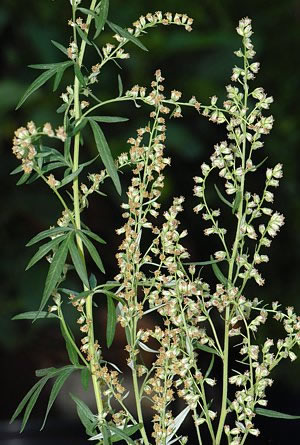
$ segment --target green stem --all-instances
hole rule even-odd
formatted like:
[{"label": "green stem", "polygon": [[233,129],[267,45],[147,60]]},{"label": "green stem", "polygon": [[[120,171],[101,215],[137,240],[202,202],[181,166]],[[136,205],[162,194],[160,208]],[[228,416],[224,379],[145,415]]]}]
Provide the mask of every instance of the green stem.
[{"label": "green stem", "polygon": [[[103,411],[102,395],[98,379],[95,373],[98,363],[95,354],[94,344],[95,342],[94,338],[93,315],[92,295],[89,295],[86,300],[86,315],[89,326],[88,336],[89,340],[89,346],[88,350],[90,361],[90,366],[93,386],[99,417],[101,418]],[[80,204],[79,185],[78,175],[73,181],[73,198],[74,204],[75,224],[77,229],[81,230]],[[81,117],[80,96],[80,84],[78,79],[75,75],[74,82],[74,103],[75,121]],[[78,132],[75,137],[74,143],[73,166],[73,172],[77,171],[79,164],[80,140],[80,132]],[[86,46],[86,41],[82,40],[77,62],[80,68],[82,64]],[[85,259],[83,245],[81,238],[76,234],[76,240],[78,249],[82,257],[84,263],[85,265]],[[97,1],[97,0],[92,0],[89,10],[94,11]],[[88,30],[91,22],[92,16],[89,15],[86,22]],[[89,290],[85,285],[83,290]]]},{"label": "green stem", "polygon": [[138,383],[136,370],[135,367],[132,371],[133,385],[135,397],[136,406],[137,410],[138,421],[143,425],[140,430],[144,443],[144,445],[150,445],[148,439],[145,429],[144,425],[144,421],[142,411]]}]

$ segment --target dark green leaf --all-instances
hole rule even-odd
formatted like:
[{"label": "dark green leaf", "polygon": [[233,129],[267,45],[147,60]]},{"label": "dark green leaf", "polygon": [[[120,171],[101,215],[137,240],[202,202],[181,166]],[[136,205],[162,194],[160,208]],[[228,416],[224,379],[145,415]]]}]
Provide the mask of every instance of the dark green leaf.
[{"label": "dark green leaf", "polygon": [[26,247],[28,247],[48,237],[56,236],[65,232],[67,232],[71,230],[70,228],[66,227],[55,227],[57,228],[48,229],[44,231],[41,232],[32,238],[26,245]]},{"label": "dark green leaf", "polygon": [[16,108],[16,110],[20,108],[22,104],[26,101],[29,96],[37,90],[43,85],[52,77],[56,74],[56,69],[52,69],[43,73],[34,80],[34,81],[25,92],[19,102]]},{"label": "dark green leaf", "polygon": [[86,429],[86,433],[90,436],[93,436],[95,427],[96,425],[94,420],[94,416],[93,414],[85,403],[72,394],[70,392],[70,396],[75,403],[76,403],[77,411],[79,417],[82,423]]},{"label": "dark green leaf", "polygon": [[64,368],[60,374],[58,376],[53,386],[49,397],[49,401],[47,407],[46,413],[40,430],[42,430],[45,426],[48,415],[53,405],[53,404],[57,397],[62,387],[67,379],[76,368],[72,367],[67,367],[69,368]]},{"label": "dark green leaf", "polygon": [[286,414],[281,412],[273,411],[275,410],[270,410],[262,408],[255,408],[255,410],[256,414],[267,417],[289,420],[296,420],[300,419],[300,416]]},{"label": "dark green leaf", "polygon": [[111,445],[110,436],[111,438],[110,432],[106,426],[107,425],[102,425],[101,432],[102,430],[103,438],[103,445]]},{"label": "dark green leaf", "polygon": [[80,7],[79,7],[76,9],[82,12],[87,15],[91,15],[93,18],[97,18],[97,16],[96,12],[86,8]]},{"label": "dark green leaf", "polygon": [[210,354],[214,354],[219,356],[219,354],[215,349],[205,345],[203,345],[198,342],[196,344],[197,349],[210,353]]},{"label": "dark green leaf", "polygon": [[90,288],[93,289],[97,286],[97,281],[96,276],[92,273],[89,278]]},{"label": "dark green leaf", "polygon": [[89,407],[81,400],[71,393],[70,392],[70,396],[74,402],[75,402],[77,406],[81,408],[85,414],[85,415],[88,419],[92,421],[94,420],[94,416]]},{"label": "dark green leaf", "polygon": [[120,75],[118,73],[118,82],[119,96],[120,98],[123,94],[123,85],[122,80]]},{"label": "dark green leaf", "polygon": [[118,174],[110,149],[108,145],[105,137],[100,127],[97,123],[92,120],[89,120],[94,136],[97,148],[104,165],[114,184],[119,195],[121,195],[121,186]]},{"label": "dark green leaf", "polygon": [[62,113],[67,109],[68,105],[67,103],[63,103],[59,108],[57,108],[56,112],[58,113]]},{"label": "dark green leaf", "polygon": [[[107,426],[113,433],[117,435],[122,439],[126,441],[128,441],[126,442],[132,445],[135,445],[135,443],[130,437],[130,436],[125,433],[124,430],[119,429],[110,424],[107,424]],[[132,432],[131,434],[133,434]]]},{"label": "dark green leaf", "polygon": [[116,310],[115,305],[112,298],[107,294],[106,293],[107,299],[107,315],[106,336],[106,344],[109,349],[114,339],[117,321]]},{"label": "dark green leaf", "polygon": [[106,244],[106,241],[104,240],[96,234],[92,232],[89,230],[87,230],[81,229],[81,231],[91,238],[97,241],[102,244]]},{"label": "dark green leaf", "polygon": [[73,340],[74,338],[74,337],[70,329],[66,325],[66,330],[67,328],[68,332],[65,331],[65,326],[61,323],[60,322],[61,331],[66,344],[67,353],[71,363],[76,366],[79,366],[78,354],[77,351],[73,345],[69,338],[69,335]]},{"label": "dark green leaf", "polygon": [[214,186],[217,193],[221,201],[225,203],[227,205],[232,208],[233,206],[233,204],[229,202],[229,201],[225,199],[216,185],[216,183]]},{"label": "dark green leaf", "polygon": [[88,121],[88,119],[87,118],[83,118],[83,119],[78,122],[80,123],[76,123],[75,121],[75,125],[70,135],[70,137],[72,137],[76,135],[76,134],[82,130],[83,130],[86,125]]},{"label": "dark green leaf", "polygon": [[12,318],[12,320],[19,320],[23,319],[30,320],[40,319],[51,318],[59,318],[56,314],[47,312],[48,311],[31,311],[23,313],[17,315]]},{"label": "dark green leaf", "polygon": [[29,178],[31,174],[32,173],[23,173],[22,177],[20,178],[16,184],[18,186],[23,184],[26,183]]},{"label": "dark green leaf", "polygon": [[69,162],[70,156],[71,139],[70,137],[67,137],[64,143],[64,159],[68,162]]},{"label": "dark green leaf", "polygon": [[26,407],[20,431],[21,432],[23,431],[26,425],[31,413],[42,390],[49,378],[50,377],[46,376],[40,380],[36,389],[33,393]]},{"label": "dark green leaf", "polygon": [[249,169],[249,171],[255,171],[264,164],[264,163],[268,158],[269,157],[265,157],[260,163],[256,165]]},{"label": "dark green leaf", "polygon": [[96,33],[95,31],[94,39],[96,39],[99,35],[101,32],[106,22],[108,14],[109,8],[109,0],[102,0],[100,5],[98,14],[96,18],[95,19]]},{"label": "dark green leaf", "polygon": [[66,67],[72,65],[73,62],[71,61],[64,61],[66,62],[61,62],[45,64],[39,64],[29,65],[28,67],[35,69],[46,70],[54,69],[55,68],[63,68],[64,66]]},{"label": "dark green leaf", "polygon": [[24,166],[20,165],[19,166],[14,169],[14,170],[10,172],[10,175],[14,175],[23,171],[23,167]]},{"label": "dark green leaf", "polygon": [[77,63],[74,63],[74,70],[75,74],[78,79],[80,83],[83,87],[86,87],[86,82],[83,75],[82,74],[80,68]]},{"label": "dark green leaf", "polygon": [[129,120],[128,118],[113,116],[114,117],[108,116],[89,116],[89,120],[90,119],[97,122],[108,123],[115,123],[124,122]]},{"label": "dark green leaf", "polygon": [[87,33],[82,30],[79,26],[76,27],[77,31],[79,34],[82,40],[86,42],[87,44],[91,46],[92,44],[89,40],[87,36]]},{"label": "dark green leaf", "polygon": [[81,370],[81,382],[83,387],[85,391],[88,389],[90,378],[90,372],[88,368],[85,368]]},{"label": "dark green leaf", "polygon": [[62,79],[64,73],[66,69],[67,68],[72,65],[72,64],[71,60],[70,62],[66,62],[63,66],[59,67],[56,74],[53,88],[53,92],[55,92],[57,89]]},{"label": "dark green leaf", "polygon": [[75,269],[84,285],[88,288],[89,286],[88,278],[85,264],[84,263],[82,255],[79,252],[77,246],[76,246],[73,238],[71,238],[69,245],[69,249],[73,264],[75,268]]},{"label": "dark green leaf", "polygon": [[135,37],[126,30],[115,24],[107,20],[108,21],[106,21],[108,25],[112,30],[114,32],[125,38],[133,43],[143,50],[146,51],[148,51],[148,49],[141,43],[139,39]]},{"label": "dark green leaf", "polygon": [[38,311],[42,311],[45,306],[50,298],[51,294],[55,288],[61,277],[66,260],[67,256],[69,243],[70,239],[70,233],[65,240],[61,244],[55,254],[50,265],[46,280],[45,286],[40,306]]},{"label": "dark green leaf", "polygon": [[209,265],[223,261],[224,260],[215,260],[214,259],[210,260],[201,262],[186,262],[183,264],[188,265],[199,265],[203,266],[205,265]]},{"label": "dark green leaf", "polygon": [[[228,280],[227,279],[223,274],[217,264],[215,262],[211,264],[212,266],[213,271],[216,277],[222,284],[226,285],[228,284]],[[213,260],[213,258],[211,255],[211,260]]]},{"label": "dark green leaf", "polygon": [[62,187],[66,185],[72,181],[80,174],[83,168],[83,166],[80,166],[76,171],[66,176],[61,180],[59,186],[58,184],[57,189]]},{"label": "dark green leaf", "polygon": [[105,272],[102,261],[96,249],[89,239],[81,232],[78,232],[78,234],[81,238],[89,253],[92,258],[102,273],[106,273]]},{"label": "dark green leaf", "polygon": [[235,214],[236,212],[239,208],[241,202],[242,196],[241,192],[240,191],[239,189],[236,194],[235,200],[234,200],[232,208],[232,214]]},{"label": "dark green leaf", "polygon": [[10,420],[10,423],[12,423],[19,415],[21,413],[27,402],[38,388],[44,381],[47,382],[48,378],[47,376],[37,382],[29,391],[22,400],[16,409],[13,415]]},{"label": "dark green leaf", "polygon": [[57,42],[53,40],[51,40],[51,42],[52,44],[66,55],[68,55],[67,49],[64,46]]},{"label": "dark green leaf", "polygon": [[27,270],[35,264],[41,259],[44,258],[47,253],[59,244],[65,239],[66,235],[62,235],[62,236],[57,237],[40,247],[36,253],[31,259],[28,264],[25,270]]},{"label": "dark green leaf", "polygon": [[[122,430],[127,436],[131,436],[132,435],[137,431],[142,428],[143,425],[141,424],[136,424],[132,426],[130,426]],[[117,442],[121,440],[122,439],[120,435],[116,434],[115,435],[111,437],[111,442]]]},{"label": "dark green leaf", "polygon": [[212,355],[209,367],[207,370],[206,375],[205,373],[205,378],[208,378],[212,369],[214,364],[215,354],[212,354]]}]

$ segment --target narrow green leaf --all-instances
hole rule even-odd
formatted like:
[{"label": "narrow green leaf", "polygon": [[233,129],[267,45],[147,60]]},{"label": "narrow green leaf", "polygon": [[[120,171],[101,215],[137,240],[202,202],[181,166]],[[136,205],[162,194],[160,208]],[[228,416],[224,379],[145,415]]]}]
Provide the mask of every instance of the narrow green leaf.
[{"label": "narrow green leaf", "polygon": [[89,239],[81,232],[78,232],[78,234],[81,238],[89,253],[92,258],[99,269],[102,273],[105,273],[104,267],[101,259],[96,249]]},{"label": "narrow green leaf", "polygon": [[105,137],[100,127],[97,123],[92,120],[89,120],[94,136],[97,148],[104,165],[114,184],[119,195],[121,195],[121,186],[117,170],[109,147]]},{"label": "narrow green leaf", "polygon": [[52,44],[66,55],[68,55],[67,49],[64,46],[57,42],[53,40],[51,40],[51,42]]},{"label": "narrow green leaf", "polygon": [[49,378],[48,376],[47,376],[43,378],[38,382],[39,384],[38,386],[31,397],[26,407],[24,415],[21,426],[20,433],[22,433],[26,425],[32,411],[43,388],[47,382]]},{"label": "narrow green leaf", "polygon": [[19,415],[21,413],[27,402],[39,387],[41,384],[42,386],[44,382],[46,383],[49,378],[50,377],[45,376],[44,378],[40,380],[32,387],[19,404],[10,420],[10,423],[14,422],[14,421]]},{"label": "narrow green leaf", "polygon": [[93,18],[97,18],[98,17],[96,13],[96,12],[93,11],[89,9],[81,7],[79,7],[76,9],[82,12],[87,15],[91,15]]},{"label": "narrow green leaf", "polygon": [[212,355],[209,367],[207,370],[206,375],[205,373],[205,378],[208,378],[212,369],[214,364],[215,354],[212,354]]},{"label": "narrow green leaf", "polygon": [[93,289],[97,286],[97,281],[96,276],[92,273],[89,278],[90,288]]},{"label": "narrow green leaf", "polygon": [[275,411],[262,408],[255,408],[255,410],[256,414],[267,417],[289,420],[296,420],[300,419],[300,416],[295,415],[291,415],[280,412]]},{"label": "narrow green leaf", "polygon": [[55,227],[57,228],[48,229],[44,231],[41,232],[32,238],[26,245],[26,247],[28,247],[48,237],[56,236],[65,232],[69,232],[71,229],[67,227]]},{"label": "narrow green leaf", "polygon": [[30,95],[40,88],[43,85],[52,77],[56,74],[56,69],[52,69],[43,73],[34,80],[34,81],[25,92],[21,98],[16,108],[16,110],[20,108]]},{"label": "narrow green leaf", "polygon": [[89,288],[89,283],[86,268],[81,255],[78,250],[77,246],[75,244],[73,237],[71,237],[69,245],[69,249],[73,264],[75,268],[75,269],[84,285]]},{"label": "narrow green leaf", "polygon": [[84,368],[83,370],[82,368],[80,375],[81,373],[81,382],[83,387],[86,392],[88,389],[90,378],[90,372],[88,368]]},{"label": "narrow green leaf", "polygon": [[22,313],[17,315],[12,318],[12,320],[19,320],[23,319],[30,320],[40,319],[51,318],[59,318],[56,314],[45,311],[30,311],[28,312]]},{"label": "narrow green leaf", "polygon": [[45,425],[50,411],[53,405],[53,404],[65,382],[72,373],[76,368],[72,367],[63,370],[58,376],[53,386],[50,394],[48,403],[45,416],[40,430],[42,430],[43,429]]},{"label": "narrow green leaf", "polygon": [[80,123],[75,122],[73,129],[70,134],[69,136],[72,137],[76,135],[76,134],[82,130],[83,130],[86,125],[88,121],[88,119],[87,118],[83,118],[83,119],[78,122]]},{"label": "narrow green leaf", "polygon": [[128,121],[129,119],[127,118],[115,116],[89,116],[89,120],[90,119],[97,122],[106,123],[116,123]]},{"label": "narrow green leaf", "polygon": [[110,295],[106,294],[107,298],[107,315],[106,336],[106,343],[108,348],[111,348],[110,347],[113,342],[115,335],[116,326],[117,322],[116,309],[113,300]]},{"label": "narrow green leaf", "polygon": [[71,137],[67,137],[64,143],[64,159],[68,162],[69,162],[70,156],[71,139]]},{"label": "narrow green leaf", "polygon": [[131,34],[126,30],[115,24],[107,20],[106,22],[108,25],[112,30],[114,32],[125,38],[133,43],[140,48],[145,51],[149,51],[148,50],[140,41],[140,40]]},{"label": "narrow green leaf", "polygon": [[[137,431],[142,428],[143,425],[141,424],[135,424],[135,425],[127,427],[122,430],[127,436],[131,436],[132,435]],[[117,442],[121,440],[122,439],[120,435],[119,434],[115,434],[115,435],[111,437],[111,442]]]},{"label": "narrow green leaf", "polygon": [[77,351],[69,339],[68,334],[74,339],[74,337],[69,327],[67,325],[68,333],[66,332],[63,324],[61,323],[60,322],[61,332],[62,334],[66,344],[67,353],[71,363],[76,366],[79,366],[78,354]]},{"label": "narrow green leaf", "polygon": [[62,68],[66,67],[71,66],[73,62],[69,60],[70,61],[59,62],[55,63],[43,64],[38,64],[28,65],[28,67],[35,69],[46,70],[58,68]]},{"label": "narrow green leaf", "polygon": [[215,189],[221,201],[227,205],[232,208],[233,206],[233,204],[224,198],[220,191],[216,185],[215,183],[214,185]]},{"label": "narrow green leaf", "polygon": [[120,75],[118,73],[118,82],[119,96],[120,98],[123,94],[123,85],[122,80]]},{"label": "narrow green leaf", "polygon": [[87,235],[89,237],[97,241],[102,244],[106,244],[106,241],[104,240],[99,236],[93,232],[89,230],[81,229],[81,231]]},{"label": "narrow green leaf", "polygon": [[241,202],[242,196],[241,192],[239,189],[236,194],[235,200],[234,200],[232,208],[232,214],[235,214],[236,212],[239,208]]},{"label": "narrow green leaf", "polygon": [[24,166],[20,165],[19,166],[15,168],[15,169],[10,172],[10,175],[14,175],[23,171],[23,167]]},{"label": "narrow green leaf", "polygon": [[203,345],[198,342],[196,344],[197,349],[201,350],[205,352],[207,352],[211,354],[214,354],[219,356],[219,354],[215,349],[205,345]]},{"label": "narrow green leaf", "polygon": [[70,62],[67,62],[58,69],[56,74],[53,88],[53,92],[55,92],[57,89],[61,81],[65,71],[68,67],[72,65],[72,61],[68,61]]},{"label": "narrow green leaf", "polygon": [[249,169],[249,171],[254,172],[265,163],[265,162],[268,158],[269,157],[265,157],[260,163],[256,165]]},{"label": "narrow green leaf", "polygon": [[32,173],[23,173],[22,177],[20,178],[16,184],[18,186],[22,185],[27,182],[27,181],[29,178],[31,174]]},{"label": "narrow green leaf", "polygon": [[82,73],[81,72],[80,68],[77,63],[74,63],[74,70],[75,74],[78,79],[80,83],[83,87],[86,87],[86,82]]},{"label": "narrow green leaf", "polygon": [[103,445],[111,445],[110,436],[111,438],[110,432],[106,426],[107,425],[102,425],[101,432],[102,430],[103,438]]},{"label": "narrow green leaf", "polygon": [[132,445],[135,445],[135,443],[130,437],[130,436],[125,433],[124,430],[119,429],[110,424],[107,424],[107,427],[115,434],[119,436],[128,443]]},{"label": "narrow green leaf", "polygon": [[94,420],[94,416],[89,407],[81,400],[77,397],[71,393],[70,392],[70,396],[74,402],[75,402],[77,406],[81,408],[84,413],[86,417],[87,418],[92,421]]},{"label": "narrow green leaf", "polygon": [[205,265],[209,265],[223,261],[224,260],[217,260],[211,259],[213,260],[209,260],[201,262],[186,262],[183,264],[188,265],[199,265],[203,266]]},{"label": "narrow green leaf", "polygon": [[57,187],[57,189],[62,187],[73,181],[73,179],[74,179],[80,174],[83,169],[83,165],[81,165],[76,171],[70,174],[69,174],[63,178],[60,182],[60,183]]},{"label": "narrow green leaf", "polygon": [[25,270],[29,269],[41,259],[44,258],[47,253],[59,244],[65,239],[66,235],[63,235],[56,238],[41,246],[29,262]]},{"label": "narrow green leaf", "polygon": [[38,377],[43,377],[49,374],[51,375],[48,377],[51,377],[53,373],[58,369],[54,367],[49,367],[51,368],[46,368],[40,369],[35,371],[35,375]]},{"label": "narrow green leaf", "polygon": [[70,233],[65,240],[61,244],[59,248],[54,255],[54,256],[50,265],[46,280],[45,286],[40,306],[38,311],[42,311],[49,299],[52,293],[60,279],[66,260],[68,251],[68,247],[70,239]]},{"label": "narrow green leaf", "polygon": [[[216,263],[215,262],[211,264],[212,266],[213,271],[216,277],[222,284],[226,285],[228,284],[228,280],[227,279],[223,274]],[[211,260],[213,260],[213,258],[211,255]]]},{"label": "narrow green leaf", "polygon": [[102,0],[100,5],[98,14],[96,18],[95,19],[96,33],[95,31],[94,39],[96,39],[100,34],[107,20],[108,13],[109,9],[109,0]]},{"label": "narrow green leaf", "polygon": [[85,32],[78,26],[77,25],[76,29],[80,36],[82,40],[84,40],[88,45],[92,46],[92,44],[89,40],[87,36],[86,32]]},{"label": "narrow green leaf", "polygon": [[58,107],[56,111],[58,114],[61,113],[62,113],[67,109],[68,105],[67,103],[63,103],[60,107]]}]

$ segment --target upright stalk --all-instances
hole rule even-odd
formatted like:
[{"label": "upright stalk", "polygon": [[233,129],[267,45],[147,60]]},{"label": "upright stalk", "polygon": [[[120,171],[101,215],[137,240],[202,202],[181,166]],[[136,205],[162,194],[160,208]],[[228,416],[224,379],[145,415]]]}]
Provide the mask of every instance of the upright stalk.
[{"label": "upright stalk", "polygon": [[[98,364],[97,359],[95,356],[94,344],[95,342],[94,337],[93,316],[92,295],[89,295],[86,300],[86,313],[89,329],[88,333],[89,343],[88,351],[90,362],[90,368],[93,386],[99,417],[101,418],[103,411],[103,404],[100,386],[95,371]],[[73,193],[74,209],[75,223],[77,230],[81,229],[80,205],[79,186],[78,175],[73,181]],[[78,79],[75,75],[74,80],[74,106],[75,120],[77,121],[81,117],[80,94],[80,84]],[[77,172],[79,165],[80,141],[80,131],[75,136],[74,143],[73,166],[73,172]],[[78,58],[77,62],[80,69],[84,56],[86,45],[86,41],[82,40]],[[76,240],[78,249],[85,265],[85,259],[83,245],[81,238],[76,234]],[[91,12],[95,9],[96,4],[96,0],[92,0],[90,7]],[[88,14],[87,21],[87,32],[88,34],[88,29],[91,22],[92,16]],[[89,290],[85,285],[83,290]],[[73,2],[73,10],[74,8],[74,0]]]}]

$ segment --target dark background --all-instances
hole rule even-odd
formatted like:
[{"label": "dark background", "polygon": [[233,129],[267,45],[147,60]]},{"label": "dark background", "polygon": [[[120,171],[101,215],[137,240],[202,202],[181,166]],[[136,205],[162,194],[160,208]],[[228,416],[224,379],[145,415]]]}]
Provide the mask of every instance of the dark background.
[{"label": "dark background", "polygon": [[[265,141],[265,152],[270,166],[280,162],[284,164],[284,178],[276,196],[275,208],[286,215],[286,224],[270,250],[271,262],[262,270],[267,284],[262,288],[249,288],[254,295],[267,301],[280,300],[283,306],[292,305],[300,312],[299,295],[299,253],[300,249],[299,228],[300,214],[298,156],[300,136],[298,95],[300,80],[298,61],[300,42],[300,2],[295,0],[278,1],[192,0],[183,3],[178,0],[157,1],[133,0],[129,2],[111,0],[110,19],[122,26],[128,26],[142,14],[160,9],[186,13],[195,19],[192,34],[177,27],[160,27],[150,30],[142,42],[151,50],[148,55],[132,45],[127,46],[132,58],[122,64],[122,76],[125,90],[136,84],[148,86],[155,70],[159,67],[166,78],[165,88],[182,90],[187,101],[193,94],[202,102],[208,102],[213,93],[224,98],[224,86],[229,83],[232,66],[239,62],[232,54],[241,45],[235,30],[239,19],[247,15],[253,19],[254,43],[261,66],[255,85],[264,87],[275,99],[271,112],[275,118],[275,125],[271,135]],[[70,31],[66,24],[70,14],[69,1],[2,0],[0,6],[1,63],[0,92],[0,142],[1,158],[0,167],[1,201],[0,224],[1,253],[0,266],[0,334],[1,380],[2,384],[0,416],[4,426],[20,399],[35,381],[34,369],[67,363],[58,328],[52,323],[11,322],[11,317],[15,314],[37,308],[46,272],[46,264],[42,263],[25,273],[24,269],[34,251],[23,247],[33,235],[55,223],[60,211],[56,201],[42,184],[15,187],[16,177],[8,174],[18,165],[11,153],[11,141],[14,130],[32,120],[41,125],[48,120],[58,126],[60,117],[54,112],[61,102],[57,95],[53,95],[51,81],[31,97],[19,111],[15,112],[14,107],[37,73],[26,66],[30,64],[62,61],[61,54],[50,42],[51,38],[68,46]],[[224,138],[224,130],[210,123],[190,110],[186,110],[182,120],[172,121],[168,127],[168,155],[172,156],[172,168],[167,173],[166,190],[163,196],[164,205],[168,205],[172,196],[186,195],[186,210],[182,224],[189,229],[190,238],[187,244],[194,259],[206,260],[218,245],[202,236],[204,226],[201,220],[193,216],[192,177],[199,173],[200,164],[210,156],[213,145]],[[86,222],[106,239],[110,247],[103,248],[102,253],[110,279],[116,271],[114,257],[118,244],[114,231],[120,224],[119,198],[111,187],[107,186],[110,199],[94,198],[86,215]],[[293,414],[300,414],[300,365],[286,361],[272,374],[275,382],[270,394],[268,407]],[[105,111],[130,118],[129,123],[107,128],[105,132],[115,155],[127,149],[126,139],[135,135],[135,129],[145,124],[148,110],[137,110],[131,105],[124,104]],[[289,435],[300,434],[299,421],[266,420],[262,437],[254,443],[280,445]],[[117,87],[117,69],[113,64],[105,69],[102,81],[106,96],[113,95]],[[68,408],[53,408],[53,418],[73,418],[68,413]],[[96,152],[93,144],[87,144],[84,155],[88,160]],[[97,39],[100,46],[111,40],[107,31]],[[123,344],[121,338],[116,340],[116,355],[122,354]],[[94,54],[87,56],[86,65],[90,66],[97,61]],[[38,418],[47,396],[47,392],[35,413]],[[99,313],[99,338],[104,320]],[[264,334],[270,337],[274,335],[272,328]],[[72,78],[68,77],[65,84],[71,84]],[[88,2],[83,1],[82,6],[88,7]]]}]

